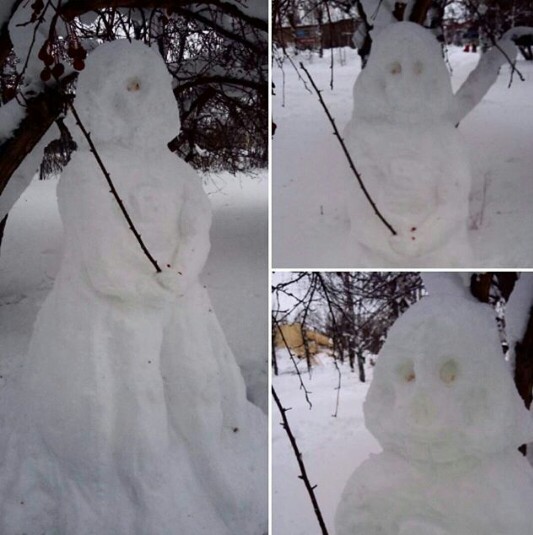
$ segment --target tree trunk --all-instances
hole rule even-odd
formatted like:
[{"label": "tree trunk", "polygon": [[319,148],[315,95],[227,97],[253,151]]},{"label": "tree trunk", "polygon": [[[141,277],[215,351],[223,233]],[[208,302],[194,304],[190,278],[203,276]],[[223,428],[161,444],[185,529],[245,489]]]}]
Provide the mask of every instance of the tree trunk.
[{"label": "tree trunk", "polygon": [[4,234],[5,228],[7,221],[8,215],[6,215],[0,222],[0,254],[1,252],[1,248]]},{"label": "tree trunk", "polygon": [[[533,308],[530,312],[526,331],[521,342],[517,343],[515,349],[515,369],[514,378],[518,391],[524,402],[527,409],[530,409],[533,398]],[[525,456],[527,452],[527,447],[524,445],[519,449]]]},{"label": "tree trunk", "polygon": [[276,322],[272,321],[272,325],[271,346],[271,351],[272,363],[275,377],[276,376],[277,376],[279,371],[278,370],[276,351],[275,338],[276,330],[274,327],[275,323]]},{"label": "tree trunk", "polygon": [[365,370],[364,368],[365,358],[364,358],[362,350],[358,349],[357,354],[358,367],[359,373],[359,377],[360,381],[364,383],[366,380]]},{"label": "tree trunk", "polygon": [[410,21],[419,24],[423,24],[426,18],[428,11],[432,4],[433,0],[417,0],[414,5],[411,11],[410,18],[409,16]]}]

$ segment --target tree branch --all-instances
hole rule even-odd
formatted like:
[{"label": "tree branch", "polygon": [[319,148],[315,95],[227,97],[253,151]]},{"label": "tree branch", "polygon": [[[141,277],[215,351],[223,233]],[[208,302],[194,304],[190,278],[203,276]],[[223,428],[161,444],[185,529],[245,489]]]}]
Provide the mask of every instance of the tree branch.
[{"label": "tree branch", "polygon": [[324,110],[334,130],[334,134],[338,139],[349,164],[350,168],[353,172],[364,194],[375,213],[382,222],[393,235],[398,235],[395,230],[388,222],[381,213],[374,202],[364,184],[361,175],[357,170],[346,146],[338,130],[334,120],[329,111],[322,97],[321,93],[310,74],[301,62],[300,67],[306,74],[315,91]]},{"label": "tree branch", "polygon": [[10,178],[23,161],[48,130],[63,110],[70,97],[61,92],[60,88],[66,86],[76,78],[77,73],[73,73],[62,79],[58,85],[45,88],[43,92],[26,101],[27,114],[11,137],[0,146],[0,195],[1,195]]},{"label": "tree branch", "polygon": [[157,262],[148,250],[127,211],[112,181],[109,173],[103,163],[89,134],[82,123],[80,118],[73,104],[69,102],[69,107],[72,112],[76,122],[85,137],[96,160],[105,177],[110,189],[110,190],[118,204],[131,230],[138,242],[142,250],[155,269],[158,274],[162,271]]},{"label": "tree branch", "polygon": [[186,90],[201,85],[215,84],[238,86],[255,90],[263,94],[267,99],[268,95],[268,86],[262,82],[258,82],[248,79],[225,75],[202,75],[204,76],[199,76],[181,83],[180,83],[178,78],[175,77],[178,83],[174,90],[175,96]]},{"label": "tree branch", "polygon": [[295,438],[290,427],[286,414],[289,409],[283,407],[274,387],[272,387],[272,395],[281,415],[283,421],[282,426],[286,432],[297,460],[301,475],[299,476],[304,483],[312,503],[314,511],[321,529],[322,535],[328,535],[328,533],[316,496],[314,491],[316,486],[311,484],[306,471],[305,465],[302,458],[302,454],[299,449]]},{"label": "tree branch", "polygon": [[128,8],[165,9],[171,12],[183,7],[195,4],[200,5],[212,6],[217,9],[231,16],[239,19],[257,29],[264,32],[268,32],[268,22],[262,19],[248,15],[234,4],[227,3],[221,0],[111,0],[70,0],[66,5],[61,8],[61,14],[66,20],[70,20],[89,11],[108,8]]}]

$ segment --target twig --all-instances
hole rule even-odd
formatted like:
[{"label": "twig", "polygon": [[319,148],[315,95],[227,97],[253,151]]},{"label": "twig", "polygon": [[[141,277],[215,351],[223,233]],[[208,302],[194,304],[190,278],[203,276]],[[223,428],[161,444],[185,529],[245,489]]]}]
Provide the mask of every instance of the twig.
[{"label": "twig", "polygon": [[112,181],[109,173],[105,167],[98,153],[94,144],[91,139],[90,133],[86,130],[73,104],[69,103],[68,105],[73,114],[76,122],[85,137],[96,160],[105,177],[110,189],[110,190],[118,204],[131,230],[138,242],[142,250],[154,267],[158,274],[162,271],[157,262],[148,250],[127,211]]},{"label": "twig", "polygon": [[[338,330],[332,303],[330,298],[329,293],[321,273],[316,273],[317,277],[320,283],[331,315],[331,319],[334,331]],[[337,345],[334,340],[333,357],[334,363],[338,376],[338,384],[336,388],[337,392],[336,399],[335,413],[331,416],[337,417],[339,408],[342,374],[337,362],[337,359],[335,350]]]},{"label": "twig", "polygon": [[306,74],[319,99],[320,102],[334,130],[334,134],[338,139],[340,143],[351,169],[355,175],[360,186],[363,192],[373,209],[375,213],[382,222],[393,235],[398,235],[395,230],[388,222],[381,213],[374,202],[366,188],[359,173],[356,168],[345,144],[338,130],[334,120],[329,111],[322,97],[321,93],[310,74],[300,61],[300,67]]},{"label": "twig", "polygon": [[272,319],[275,329],[279,332],[283,342],[289,354],[289,356],[294,366],[300,382],[300,387],[304,392],[305,397],[310,409],[312,408],[312,403],[309,397],[310,392],[307,389],[303,380],[299,369],[289,344],[284,335],[280,325],[273,315]]},{"label": "twig", "polygon": [[272,394],[275,402],[280,412],[283,421],[282,426],[286,432],[297,460],[300,470],[301,475],[299,477],[304,483],[312,503],[314,511],[321,529],[322,535],[328,535],[328,532],[314,491],[317,486],[311,484],[306,471],[305,465],[302,458],[302,454],[299,449],[295,438],[291,430],[286,414],[289,409],[283,407],[274,387],[272,387]]}]

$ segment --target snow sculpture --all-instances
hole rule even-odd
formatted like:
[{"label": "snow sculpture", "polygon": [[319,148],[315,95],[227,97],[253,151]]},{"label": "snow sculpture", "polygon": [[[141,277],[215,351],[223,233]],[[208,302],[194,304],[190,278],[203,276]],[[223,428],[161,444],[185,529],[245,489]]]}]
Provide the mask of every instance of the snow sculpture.
[{"label": "snow sculpture", "polygon": [[366,425],[383,447],[383,452],[368,459],[349,477],[335,517],[336,535],[484,535],[525,535],[533,533],[533,513],[530,503],[533,496],[533,470],[516,448],[532,439],[533,429],[531,418],[517,392],[501,350],[493,312],[488,305],[482,305],[459,295],[461,288],[457,283],[457,293],[453,296],[452,285],[446,285],[443,294],[427,297],[410,308],[391,328],[381,352],[364,407]]},{"label": "snow sculpture", "polygon": [[246,400],[244,382],[213,311],[208,296],[198,279],[209,250],[210,205],[195,172],[166,148],[179,127],[178,111],[171,89],[171,78],[159,56],[144,45],[122,41],[100,46],[90,55],[86,70],[81,73],[75,105],[145,243],[164,271],[157,274],[132,234],[78,128],[78,149],[58,184],[58,202],[65,230],[65,252],[55,285],[38,315],[23,375],[18,420],[23,422],[11,435],[7,456],[0,472],[0,533],[127,534],[263,535],[266,531],[267,483],[267,427],[265,415]]},{"label": "snow sculpture", "polygon": [[346,144],[370,194],[382,214],[398,233],[394,237],[374,213],[353,175],[349,175],[348,209],[351,221],[350,241],[356,249],[354,260],[358,266],[434,267],[468,265],[472,256],[467,236],[468,203],[471,181],[468,158],[455,123],[455,103],[448,74],[439,45],[430,32],[413,23],[402,22],[389,25],[376,36],[368,63],[357,79],[353,93],[354,103],[353,114],[345,132]]}]

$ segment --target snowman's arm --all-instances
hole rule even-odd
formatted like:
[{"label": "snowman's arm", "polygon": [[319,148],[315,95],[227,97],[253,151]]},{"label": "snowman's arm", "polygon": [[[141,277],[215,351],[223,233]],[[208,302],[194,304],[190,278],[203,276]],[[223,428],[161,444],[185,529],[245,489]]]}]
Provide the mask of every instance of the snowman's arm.
[{"label": "snowman's arm", "polygon": [[179,243],[178,250],[171,268],[181,273],[180,278],[182,286],[197,280],[206,262],[210,249],[210,240],[209,235],[212,219],[211,204],[201,185],[200,180],[196,174],[188,179],[185,186],[184,199],[181,211],[179,225]]},{"label": "snowman's arm", "polygon": [[467,78],[454,96],[454,108],[452,111],[452,118],[453,124],[459,124],[465,117],[482,99],[496,81],[499,73],[500,67],[506,63],[515,61],[517,53],[517,48],[511,39],[516,34],[507,32],[499,42],[487,52],[482,55],[477,65]]},{"label": "snowman's arm", "polygon": [[[81,267],[88,279],[87,283],[100,293],[124,299],[158,299],[167,294],[154,277],[155,271],[142,251],[113,198],[106,187],[99,182],[102,177],[96,175],[81,177],[72,176],[73,171],[67,168],[58,185],[58,201],[65,228],[66,239],[73,241],[65,246],[79,251]],[[83,169],[83,166],[74,164],[70,169]],[[77,171],[78,175],[84,171]]]}]

